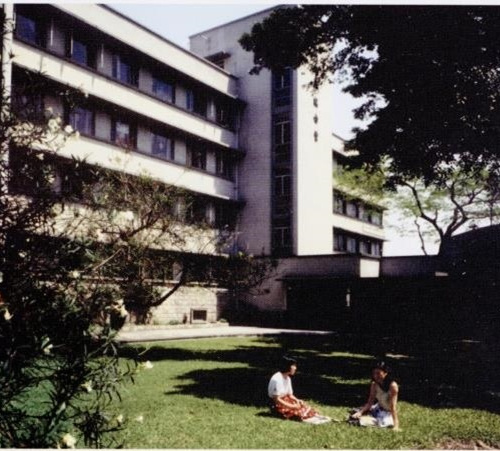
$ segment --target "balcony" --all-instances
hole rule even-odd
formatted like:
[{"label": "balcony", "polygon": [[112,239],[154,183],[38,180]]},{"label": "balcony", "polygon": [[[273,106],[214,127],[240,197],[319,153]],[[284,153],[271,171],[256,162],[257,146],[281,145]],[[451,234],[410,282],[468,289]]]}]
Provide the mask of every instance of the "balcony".
[{"label": "balcony", "polygon": [[74,157],[85,160],[88,164],[95,164],[107,168],[121,171],[135,175],[147,174],[151,177],[164,183],[174,185],[198,193],[226,200],[237,200],[236,195],[235,185],[232,181],[215,176],[215,175],[188,168],[182,165],[166,161],[161,161],[153,157],[132,151],[127,152],[113,144],[82,136],[78,139],[73,138],[69,139],[64,148],[59,151],[59,155],[69,158]]},{"label": "balcony", "polygon": [[137,112],[144,116],[212,142],[230,148],[238,147],[237,135],[231,131],[194,115],[175,106],[167,104],[135,88],[124,85],[110,77],[80,66],[47,52],[17,41],[13,43],[14,64],[35,72],[40,72],[50,79],[71,87],[82,90],[90,95],[109,102],[130,111]]}]

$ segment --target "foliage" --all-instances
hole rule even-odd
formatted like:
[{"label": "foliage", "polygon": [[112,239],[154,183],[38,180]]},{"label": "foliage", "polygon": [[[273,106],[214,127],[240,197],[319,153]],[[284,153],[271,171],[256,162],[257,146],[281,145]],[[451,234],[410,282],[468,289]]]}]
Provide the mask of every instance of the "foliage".
[{"label": "foliage", "polygon": [[80,201],[85,207],[66,208],[65,218],[67,235],[87,243],[86,266],[82,268],[82,275],[112,282],[124,303],[124,307],[139,324],[149,322],[152,308],[159,306],[183,286],[193,282],[203,286],[221,286],[228,289],[233,295],[241,295],[245,292],[256,290],[261,283],[271,276],[275,263],[264,258],[255,258],[242,252],[233,252],[235,235],[231,224],[223,226],[208,222],[204,213],[200,215],[195,208],[201,203],[195,196],[180,188],[163,184],[146,175],[137,176],[90,166],[80,161],[74,160],[73,167],[81,167],[79,176],[85,180]]},{"label": "foliage", "polygon": [[[50,111],[40,109],[40,94],[46,86],[41,75],[25,73],[23,86],[18,84],[12,98],[5,89],[1,94],[0,127],[0,382],[2,388],[0,399],[0,446],[9,448],[20,447],[46,448],[51,447],[74,447],[78,444],[99,447],[119,444],[106,436],[122,428],[122,423],[108,416],[106,409],[113,399],[120,397],[120,384],[133,378],[135,372],[134,363],[125,367],[119,365],[114,339],[116,332],[113,319],[122,316],[116,290],[110,285],[81,277],[80,268],[85,262],[86,243],[67,239],[66,231],[57,218],[65,206],[64,199],[54,191],[54,172],[51,163],[68,140],[77,138],[77,134]],[[70,102],[73,98],[72,93],[57,92]],[[3,33],[8,33],[9,23],[5,21]]]},{"label": "foliage", "polygon": [[254,52],[255,72],[264,67],[276,69],[306,65],[315,76],[315,86],[327,80],[343,80],[346,84],[345,91],[356,97],[365,97],[367,101],[354,112],[358,119],[376,119],[366,130],[357,130],[356,136],[346,147],[359,150],[362,161],[376,164],[381,156],[390,156],[393,171],[404,176],[423,177],[426,183],[439,177],[439,168],[444,163],[458,162],[466,172],[489,166],[491,170],[498,171],[499,113],[499,72],[500,46],[497,25],[500,18],[500,9],[486,6],[414,5],[302,5],[278,9],[241,38],[240,42],[246,50]]},{"label": "foliage", "polygon": [[350,194],[378,204],[383,203],[395,214],[402,218],[400,225],[401,230],[405,230],[407,221],[410,220],[419,236],[423,252],[427,254],[425,243],[427,238],[435,238],[440,244],[440,252],[444,242],[466,226],[473,227],[496,224],[500,218],[500,202],[499,181],[497,175],[485,169],[476,168],[467,170],[457,164],[442,165],[440,169],[441,178],[429,183],[422,177],[402,177],[390,173],[390,164],[385,163],[374,167],[366,164],[359,168],[344,167],[334,175],[336,184]]}]

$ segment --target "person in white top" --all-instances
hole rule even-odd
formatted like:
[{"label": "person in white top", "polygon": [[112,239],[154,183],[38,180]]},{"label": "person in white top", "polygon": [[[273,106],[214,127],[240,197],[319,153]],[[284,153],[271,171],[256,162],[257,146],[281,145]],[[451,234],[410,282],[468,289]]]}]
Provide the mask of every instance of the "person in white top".
[{"label": "person in white top", "polygon": [[355,420],[362,426],[392,427],[395,431],[399,430],[399,420],[397,408],[397,403],[399,391],[399,387],[390,374],[390,370],[385,362],[379,362],[372,368],[372,380],[368,399],[365,405],[363,406],[350,416],[350,419]]},{"label": "person in white top", "polygon": [[320,415],[316,410],[309,406],[303,401],[294,396],[293,391],[291,377],[296,373],[297,367],[297,361],[288,357],[283,357],[280,367],[280,371],[276,372],[271,378],[268,385],[268,395],[272,400],[272,410],[284,418],[289,419],[295,419],[315,424],[329,422],[331,418]]}]

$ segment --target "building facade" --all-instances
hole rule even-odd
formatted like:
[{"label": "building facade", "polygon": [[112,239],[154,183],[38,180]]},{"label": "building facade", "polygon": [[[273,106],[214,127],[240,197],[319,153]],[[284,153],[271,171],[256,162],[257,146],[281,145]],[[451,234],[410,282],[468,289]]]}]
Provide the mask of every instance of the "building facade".
[{"label": "building facade", "polygon": [[[333,170],[345,157],[341,140],[332,134],[333,115],[332,85],[326,85],[314,92],[307,87],[312,75],[304,68],[274,72],[264,70],[258,75],[250,75],[254,57],[239,46],[238,38],[272,11],[267,10],[197,34],[190,38],[190,51],[184,50],[104,5],[69,4],[4,4],[4,10],[14,23],[9,62],[4,58],[4,73],[15,104],[26,107],[26,97],[22,91],[28,73],[37,74],[48,82],[36,101],[39,109],[58,115],[80,133],[80,139],[68,141],[60,153],[65,158],[84,158],[88,163],[138,176],[145,174],[167,185],[178,186],[192,193],[196,199],[189,214],[204,218],[215,230],[229,226],[235,231],[236,240],[224,252],[242,252],[279,258],[278,273],[263,290],[263,294],[247,300],[260,310],[286,311],[289,287],[287,280],[314,277],[344,278],[377,277],[384,237],[382,209],[352,198],[334,188]],[[64,88],[82,93],[85,100],[77,106],[70,105],[58,92]],[[62,170],[58,176],[56,189],[64,191],[72,186]],[[209,303],[210,319],[215,320],[219,314],[212,292]],[[349,288],[342,282],[342,300]],[[186,315],[176,306],[176,317]]]}]

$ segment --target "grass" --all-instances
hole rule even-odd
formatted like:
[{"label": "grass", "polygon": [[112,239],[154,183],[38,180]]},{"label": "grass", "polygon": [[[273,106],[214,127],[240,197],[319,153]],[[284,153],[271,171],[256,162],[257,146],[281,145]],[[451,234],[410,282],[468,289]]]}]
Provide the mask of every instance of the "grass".
[{"label": "grass", "polygon": [[[490,378],[480,378],[476,366],[478,352],[451,346],[451,352],[441,344],[415,347],[412,343],[384,343],[385,351],[392,351],[392,364],[397,370],[401,384],[400,412],[402,431],[357,428],[342,422],[316,426],[283,420],[270,416],[266,407],[266,391],[268,379],[275,370],[275,362],[285,351],[299,357],[299,371],[294,380],[294,388],[297,395],[309,401],[323,413],[339,420],[344,420],[349,409],[363,404],[367,394],[370,365],[381,350],[379,346],[339,337],[279,337],[275,338],[225,338],[175,341],[160,343],[146,343],[125,349],[124,358],[136,357],[153,362],[154,368],[140,374],[135,385],[127,386],[123,394],[123,401],[113,407],[128,419],[128,426],[119,437],[126,448],[303,448],[382,449],[460,447],[471,448],[479,443],[498,447],[500,443],[500,415],[497,380],[498,371],[490,374]],[[144,417],[142,422],[134,421],[139,416]]]}]

